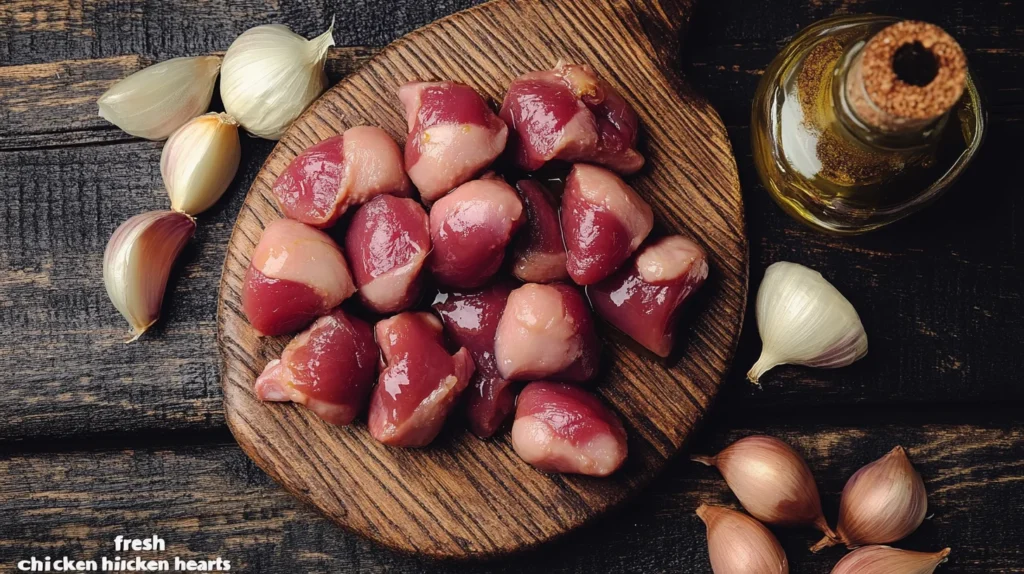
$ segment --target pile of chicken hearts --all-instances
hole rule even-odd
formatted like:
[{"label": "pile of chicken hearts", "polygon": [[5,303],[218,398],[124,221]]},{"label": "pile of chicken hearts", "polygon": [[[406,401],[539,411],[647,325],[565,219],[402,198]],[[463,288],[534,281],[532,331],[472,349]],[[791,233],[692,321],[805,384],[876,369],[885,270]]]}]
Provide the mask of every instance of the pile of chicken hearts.
[{"label": "pile of chicken hearts", "polygon": [[[705,251],[681,235],[648,239],[654,223],[651,207],[619,177],[640,170],[645,160],[635,149],[639,118],[621,96],[586,65],[559,64],[555,69],[526,74],[511,82],[498,116],[472,87],[452,82],[417,82],[401,86],[398,95],[406,110],[409,132],[404,152],[381,128],[357,126],[302,151],[278,178],[272,191],[285,217],[268,225],[252,256],[242,295],[242,308],[252,326],[264,336],[300,332],[255,381],[259,399],[300,403],[330,424],[348,425],[369,406],[368,425],[373,438],[391,446],[420,447],[432,442],[455,407],[461,405],[471,431],[484,439],[498,432],[515,411],[511,439],[518,456],[541,470],[607,476],[620,467],[627,453],[626,433],[617,415],[587,388],[599,371],[600,347],[590,309],[657,355],[669,355],[680,307],[708,276]],[[560,199],[536,179],[522,179],[514,187],[487,169],[502,153],[517,169],[532,173],[552,161],[571,166]],[[426,274],[443,287],[430,312],[409,310],[420,300]],[[338,306],[354,294],[369,311],[386,317],[372,326]],[[325,231],[346,214],[342,249]],[[510,268],[513,277],[498,276]]]}]

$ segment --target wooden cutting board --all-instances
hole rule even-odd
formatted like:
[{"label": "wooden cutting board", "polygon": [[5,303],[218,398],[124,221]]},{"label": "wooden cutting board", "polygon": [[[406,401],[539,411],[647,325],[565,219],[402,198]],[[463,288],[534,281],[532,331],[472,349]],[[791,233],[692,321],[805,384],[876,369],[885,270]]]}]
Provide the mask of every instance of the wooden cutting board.
[{"label": "wooden cutting board", "polygon": [[[223,273],[218,319],[225,409],[228,424],[244,451],[278,482],[346,528],[392,548],[437,557],[488,557],[530,547],[580,526],[639,491],[678,452],[707,411],[730,365],[740,332],[747,291],[747,247],[739,180],[729,141],[719,115],[675,76],[678,35],[690,15],[693,0],[498,0],[444,18],[393,43],[360,70],[331,89],[301,116],[273,150],[248,194],[231,237]],[[287,404],[263,404],[254,397],[253,382],[268,361],[278,356],[288,338],[258,338],[240,311],[240,291],[251,254],[266,224],[281,217],[269,189],[293,156],[318,141],[360,124],[378,125],[404,143],[406,124],[395,90],[405,81],[451,79],[469,84],[499,103],[510,80],[525,72],[553,67],[559,59],[591,65],[635,107],[643,124],[641,147],[648,165],[629,181],[653,206],[658,226],[695,238],[710,252],[711,277],[689,312],[674,356],[664,361],[639,349],[611,328],[605,328],[606,368],[597,391],[622,415],[628,431],[630,455],[623,469],[608,479],[543,474],[525,464],[516,456],[506,435],[483,442],[453,423],[430,447],[416,450],[388,448],[371,439],[363,420],[343,429],[325,424],[303,408]]]}]

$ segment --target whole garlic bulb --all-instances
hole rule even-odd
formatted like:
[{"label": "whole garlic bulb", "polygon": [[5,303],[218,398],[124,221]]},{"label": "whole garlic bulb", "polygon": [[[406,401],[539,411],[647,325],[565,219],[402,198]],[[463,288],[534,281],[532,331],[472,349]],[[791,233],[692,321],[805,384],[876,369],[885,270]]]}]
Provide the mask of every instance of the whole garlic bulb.
[{"label": "whole garlic bulb", "polygon": [[227,50],[222,66],[220,91],[225,110],[253,135],[272,140],[279,139],[291,123],[326,89],[328,82],[324,68],[328,48],[334,45],[332,26],[323,34],[311,40],[306,39],[282,25],[263,25],[252,28],[240,35]]},{"label": "whole garlic bulb", "polygon": [[223,195],[236,173],[240,163],[241,151],[237,123],[232,117],[224,113],[210,113],[195,118],[176,131],[168,140],[163,149],[160,162],[161,174],[170,198],[172,210],[194,215],[198,214],[209,208]]},{"label": "whole garlic bulb", "polygon": [[131,135],[152,140],[163,140],[191,119],[208,110],[222,58],[214,56],[176,58],[153,65],[139,71],[116,83],[98,99],[99,115]]},{"label": "whole garlic bulb", "polygon": [[768,267],[758,293],[756,305],[757,322],[763,345],[761,356],[748,373],[748,379],[755,384],[765,372],[780,364],[793,364],[824,368],[836,368],[849,365],[867,354],[868,344],[867,337],[858,314],[850,302],[818,272],[798,264],[787,262],[777,262]]}]

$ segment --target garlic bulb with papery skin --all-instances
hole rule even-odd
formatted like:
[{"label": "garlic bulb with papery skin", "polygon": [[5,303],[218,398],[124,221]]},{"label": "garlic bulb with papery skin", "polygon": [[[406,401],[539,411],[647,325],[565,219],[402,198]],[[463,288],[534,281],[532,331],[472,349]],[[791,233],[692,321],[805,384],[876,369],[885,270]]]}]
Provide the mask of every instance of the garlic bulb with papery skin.
[{"label": "garlic bulb with papery skin", "polygon": [[743,513],[726,508],[703,504],[695,511],[707,526],[708,552],[714,574],[789,574],[787,556],[776,538],[765,526]]},{"label": "garlic bulb with papery skin", "polygon": [[761,356],[748,373],[748,379],[755,384],[765,372],[778,365],[793,364],[824,368],[836,368],[848,365],[865,356],[868,349],[867,337],[858,314],[846,298],[819,273],[801,265],[788,262],[777,262],[768,267],[758,293],[756,307],[757,322],[763,345]]},{"label": "garlic bulb with papery skin", "polygon": [[810,469],[804,460],[790,445],[774,437],[756,435],[737,440],[715,456],[691,456],[692,460],[718,468],[732,491],[746,510],[757,519],[768,524],[784,526],[813,526],[830,537],[836,537],[823,515],[818,489]]},{"label": "garlic bulb with papery skin", "polygon": [[922,524],[927,512],[927,496],[922,478],[914,468],[902,446],[897,446],[883,457],[861,468],[847,482],[842,493],[835,540],[827,537],[812,547],[812,552],[841,542],[851,548],[869,544],[883,544],[898,541],[915,531]]},{"label": "garlic bulb with papery skin", "polygon": [[237,172],[241,156],[241,148],[238,133],[238,123],[226,113],[210,113],[195,118],[184,125],[169,138],[163,149],[160,164],[162,177],[170,198],[172,209],[192,215],[197,215],[212,206],[224,193]]},{"label": "garlic bulb with papery skin", "polygon": [[129,321],[134,335],[128,342],[136,340],[158,319],[169,275],[174,262],[196,229],[196,224],[189,215],[172,211],[150,211],[131,218],[116,229],[108,242],[104,255],[103,266],[104,282],[109,297],[116,308]]},{"label": "garlic bulb with papery skin", "polygon": [[950,551],[949,547],[935,553],[920,552],[898,549],[887,546],[866,546],[851,552],[838,562],[830,574],[932,574],[938,565],[946,561]]},{"label": "garlic bulb with papery skin", "polygon": [[116,83],[98,99],[99,115],[131,135],[152,140],[163,140],[191,119],[206,112],[209,107],[222,58],[215,56],[176,58],[147,67]]},{"label": "garlic bulb with papery skin", "polygon": [[225,110],[253,135],[272,140],[279,139],[291,123],[326,89],[328,81],[324,69],[328,48],[334,45],[332,21],[331,27],[323,34],[309,41],[282,25],[264,25],[251,28],[239,36],[229,47],[223,61],[220,91]]}]

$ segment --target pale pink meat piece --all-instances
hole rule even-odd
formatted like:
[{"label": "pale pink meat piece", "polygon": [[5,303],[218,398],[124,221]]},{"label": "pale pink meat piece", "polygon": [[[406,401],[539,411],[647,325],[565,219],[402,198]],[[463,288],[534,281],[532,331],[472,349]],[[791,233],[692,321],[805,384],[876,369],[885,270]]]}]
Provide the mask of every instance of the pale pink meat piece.
[{"label": "pale pink meat piece", "polygon": [[517,183],[517,188],[524,205],[525,219],[524,229],[520,231],[514,243],[512,273],[523,282],[545,283],[570,279],[566,267],[566,253],[562,237],[558,211],[558,205],[552,194],[541,184],[533,180],[523,180]]},{"label": "pale pink meat piece", "polygon": [[474,372],[474,363],[467,348],[461,348],[453,355],[449,354],[443,345],[442,324],[436,316],[423,312],[405,312],[377,323],[375,330],[377,343],[380,348],[384,365],[371,399],[368,424],[372,436],[384,444],[405,447],[420,447],[429,444],[437,436],[456,401],[468,384]]},{"label": "pale pink meat piece", "polygon": [[328,235],[312,227],[289,219],[279,219],[268,225],[254,251],[246,275],[241,296],[242,309],[251,325],[262,335],[281,335],[297,331],[331,310],[355,292],[355,287],[344,257],[340,249]]},{"label": "pale pink meat piece", "polygon": [[405,172],[401,151],[393,139],[379,127],[361,126],[349,129],[342,134],[328,138],[308,148],[295,157],[275,182],[272,191],[282,211],[286,217],[320,228],[330,227],[352,206],[361,204],[381,194],[392,194],[408,198],[413,188]]},{"label": "pale pink meat piece", "polygon": [[359,208],[352,217],[345,235],[345,250],[350,262],[359,297],[366,306],[377,313],[393,313],[407,308],[416,302],[421,288],[421,273],[431,248],[428,216],[419,203],[411,199],[384,195],[373,199]]},{"label": "pale pink meat piece", "polygon": [[495,354],[499,373],[509,380],[527,380],[550,379],[575,382],[589,381],[597,372],[600,360],[600,345],[587,304],[576,289],[566,284],[525,284],[510,294],[497,328],[495,340]]},{"label": "pale pink meat piece", "polygon": [[400,87],[398,95],[406,111],[409,134],[405,148],[405,164],[409,176],[428,205],[461,184],[471,180],[486,170],[504,150],[508,131],[506,125],[496,115],[476,90],[461,83],[445,81],[441,82],[411,82]]},{"label": "pale pink meat piece", "polygon": [[501,267],[506,248],[523,220],[523,205],[515,190],[498,177],[486,177],[463,184],[435,203],[430,210],[430,232],[433,251],[429,259],[429,267],[435,279],[443,285],[461,288],[472,288],[485,284]]},{"label": "pale pink meat piece", "polygon": [[517,385],[501,376],[498,372],[494,351],[497,326],[513,287],[510,282],[501,281],[474,291],[443,293],[439,294],[433,306],[443,320],[445,333],[453,344],[467,348],[471,353],[476,369],[470,385],[464,396],[468,424],[471,431],[482,439],[492,436],[502,427],[514,410]]},{"label": "pale pink meat piece", "polygon": [[653,228],[653,212],[650,206],[629,186],[613,172],[592,165],[576,164],[567,178],[561,206],[560,219],[567,256],[567,269],[574,282],[580,285],[589,285],[604,279],[621,266],[640,245]]},{"label": "pale pink meat piece", "polygon": [[366,323],[348,315],[339,308],[318,319],[307,329],[298,335],[287,345],[280,358],[270,362],[256,381],[255,390],[258,398],[265,401],[290,401],[303,405],[325,421],[337,425],[348,425],[366,406],[375,378],[378,353],[370,326]]},{"label": "pale pink meat piece", "polygon": [[551,160],[600,164],[623,174],[635,173],[644,165],[644,158],[635,150],[639,127],[639,120],[633,108],[606,82],[597,76],[589,66],[560,63],[554,69],[528,73],[515,79],[509,86],[499,114],[510,128],[509,151],[517,166],[528,171],[535,171]]},{"label": "pale pink meat piece", "polygon": [[571,473],[602,477],[608,476],[620,468],[626,458],[628,449],[626,432],[617,415],[596,396],[574,385],[539,381],[528,384],[519,395],[511,437],[514,449],[523,460],[541,470],[560,473]]},{"label": "pale pink meat piece", "polygon": [[659,356],[668,357],[673,347],[678,316],[688,298],[698,290],[708,276],[708,262],[704,250],[694,242],[681,236],[673,235],[651,242],[640,249],[634,257],[608,278],[587,287],[587,294],[596,312],[607,321]]}]

